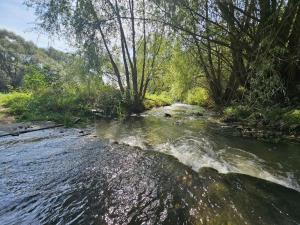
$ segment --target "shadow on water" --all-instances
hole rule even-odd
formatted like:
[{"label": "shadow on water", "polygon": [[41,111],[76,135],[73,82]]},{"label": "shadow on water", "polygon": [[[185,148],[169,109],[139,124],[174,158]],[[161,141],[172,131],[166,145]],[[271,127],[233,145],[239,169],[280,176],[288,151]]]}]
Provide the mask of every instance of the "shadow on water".
[{"label": "shadow on water", "polygon": [[[230,173],[234,169],[242,173],[241,168],[247,168],[248,172],[255,174],[264,169],[280,183],[288,170],[296,176],[297,167],[291,163],[290,167],[280,161],[277,155],[268,162],[265,153],[258,155],[255,150],[250,151],[255,144],[246,140],[244,146],[241,140],[235,140],[232,145],[228,142],[229,137],[220,137],[212,131],[212,126],[205,119],[189,117],[165,118],[156,114],[164,113],[157,110],[155,116],[150,114],[121,123],[117,121],[100,121],[97,130],[99,136],[142,147],[134,147],[123,144],[109,144],[93,136],[83,136],[77,129],[56,129],[0,139],[0,220],[1,224],[117,224],[166,224],[170,225],[193,224],[269,224],[287,225],[300,223],[300,192],[269,181],[242,174]],[[256,143],[263,151],[269,144]],[[251,172],[255,166],[251,166],[251,162],[256,165],[258,171]],[[208,167],[216,168],[224,174]],[[293,153],[293,146],[288,146]],[[281,166],[275,167],[279,161]]]}]

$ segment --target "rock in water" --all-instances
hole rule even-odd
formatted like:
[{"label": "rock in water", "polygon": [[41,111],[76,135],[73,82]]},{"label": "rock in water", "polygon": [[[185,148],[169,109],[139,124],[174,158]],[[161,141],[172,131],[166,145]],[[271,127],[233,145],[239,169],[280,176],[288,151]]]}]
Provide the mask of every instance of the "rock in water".
[{"label": "rock in water", "polygon": [[171,114],[167,113],[166,114],[165,112],[164,117],[171,118],[173,116]]}]

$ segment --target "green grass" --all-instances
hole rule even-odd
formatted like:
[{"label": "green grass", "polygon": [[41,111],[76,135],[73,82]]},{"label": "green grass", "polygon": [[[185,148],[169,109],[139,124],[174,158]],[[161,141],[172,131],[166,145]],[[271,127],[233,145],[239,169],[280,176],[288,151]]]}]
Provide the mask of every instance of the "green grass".
[{"label": "green grass", "polygon": [[62,123],[68,126],[72,124],[75,119],[79,117],[82,122],[87,122],[94,118],[91,112],[95,107],[104,113],[106,113],[110,116],[114,116],[121,113],[121,107],[116,108],[115,105],[120,105],[121,99],[119,95],[117,95],[120,91],[115,91],[103,86],[98,89],[90,90],[89,91],[84,87],[70,87],[66,86],[64,87],[61,86],[57,87],[50,87],[29,93],[19,92],[14,92],[6,94],[0,94],[0,106],[7,108],[8,113],[14,116],[19,121],[53,121],[58,123]]},{"label": "green grass", "polygon": [[12,92],[7,94],[1,93],[0,94],[0,106],[3,106],[11,104],[15,101],[25,101],[29,99],[30,99],[31,95],[32,94],[20,92]]},{"label": "green grass", "polygon": [[13,115],[19,115],[23,113],[28,109],[28,105],[29,103],[32,99],[32,95],[28,93],[14,92],[7,94],[1,94],[0,97],[0,106],[7,108],[8,108],[8,112]]},{"label": "green grass", "polygon": [[62,123],[66,125],[71,125],[75,117],[85,118],[84,114],[84,110],[82,106],[76,101],[78,100],[75,96],[67,95],[69,96],[56,94],[52,91],[46,90],[39,93],[32,94],[30,93],[14,92],[9,94],[1,95],[0,98],[0,103],[3,107],[7,108],[7,112],[11,115],[15,116],[18,121],[53,121],[58,123]]},{"label": "green grass", "polygon": [[[188,92],[185,99],[181,99],[181,101],[187,104],[193,105],[197,105],[205,107],[210,106],[209,95],[206,89],[202,88],[195,88],[188,91]],[[165,92],[163,92],[159,94],[153,94],[147,93],[145,97],[144,104],[144,105],[146,109],[150,109],[154,107],[158,107],[165,106],[172,104],[174,102],[174,98],[173,98],[171,93]]]},{"label": "green grass", "polygon": [[1,111],[0,112],[0,120],[5,117],[6,113],[5,113]]}]

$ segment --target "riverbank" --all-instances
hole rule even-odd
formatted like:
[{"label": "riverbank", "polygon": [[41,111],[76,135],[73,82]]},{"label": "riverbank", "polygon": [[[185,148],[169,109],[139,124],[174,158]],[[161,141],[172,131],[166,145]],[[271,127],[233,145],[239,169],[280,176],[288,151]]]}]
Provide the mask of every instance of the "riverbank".
[{"label": "riverbank", "polygon": [[[5,108],[0,103],[0,139],[1,137],[10,136],[18,136],[21,134],[23,134],[37,131],[55,128],[56,127],[61,127],[64,125],[51,121],[23,121],[21,120],[17,121],[15,117],[11,114],[9,109]],[[76,121],[73,121],[73,125],[75,125]]]},{"label": "riverbank", "polygon": [[237,106],[233,107],[228,107],[224,109],[222,114],[217,118],[224,125],[234,129],[236,135],[240,135],[244,137],[248,137],[268,140],[277,142],[281,140],[288,140],[300,142],[300,109],[295,107],[281,108],[275,107],[267,108],[263,110],[256,110],[255,112],[246,108],[242,106]]},{"label": "riverbank", "polygon": [[[127,117],[124,109],[119,108],[111,108],[109,99],[112,97],[108,95],[100,108],[96,105],[91,104],[84,104],[85,101],[73,96],[67,92],[63,98],[59,97],[54,97],[48,98],[47,92],[41,95],[37,95],[34,99],[31,94],[14,92],[9,94],[0,94],[0,124],[19,123],[30,123],[33,121],[53,121],[56,123],[71,127],[74,126],[74,121],[80,119],[80,123],[85,124],[93,123],[95,119],[100,119],[104,117],[116,118]],[[247,137],[267,140],[275,142],[282,140],[287,140],[300,142],[300,110],[297,108],[272,108],[255,112],[251,111],[245,107],[239,106],[225,108],[222,114],[215,113],[215,121],[225,127],[232,128],[232,134]],[[147,110],[164,106],[171,105],[172,101],[167,95],[151,95],[147,94],[145,101],[145,106]],[[213,112],[213,108],[207,109],[203,108],[198,112],[194,112],[194,115],[202,115],[204,110]],[[112,109],[112,113],[108,112]]]}]

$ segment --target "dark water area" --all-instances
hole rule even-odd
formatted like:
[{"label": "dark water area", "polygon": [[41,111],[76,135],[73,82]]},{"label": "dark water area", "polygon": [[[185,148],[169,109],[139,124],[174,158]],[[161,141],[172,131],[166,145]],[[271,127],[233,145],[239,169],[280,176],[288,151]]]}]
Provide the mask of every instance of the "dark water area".
[{"label": "dark water area", "polygon": [[[226,133],[209,119],[210,115],[205,115],[201,118],[180,114],[180,109],[187,106],[175,106],[177,115],[172,111],[174,107],[154,110],[149,114],[124,121],[98,121],[96,131],[97,135],[84,135],[78,129],[65,129],[61,128],[30,133],[14,137],[0,138],[0,224],[106,224],[110,225],[121,224],[166,224],[170,225],[183,224],[276,224],[281,225],[300,224],[300,195],[298,187],[299,179],[299,145],[291,143],[274,144],[236,137]],[[167,109],[175,114],[172,118],[164,118],[163,114]]]}]

